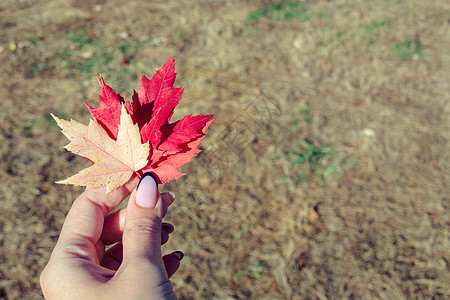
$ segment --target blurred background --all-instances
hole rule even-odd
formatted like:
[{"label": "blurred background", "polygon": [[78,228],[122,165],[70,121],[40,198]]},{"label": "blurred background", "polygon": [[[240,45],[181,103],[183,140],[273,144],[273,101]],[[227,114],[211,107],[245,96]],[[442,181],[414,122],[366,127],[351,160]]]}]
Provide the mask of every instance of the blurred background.
[{"label": "blurred background", "polygon": [[163,249],[166,254],[181,249],[186,255],[172,281],[180,299],[446,299],[450,298],[449,186],[450,4],[444,0],[303,1],[211,0],[184,1],[110,0],[0,0],[0,262],[0,299],[42,299],[38,278],[54,246],[67,211],[84,188],[54,184],[90,164],[63,149],[68,142],[49,115],[88,123],[90,115],[83,102],[96,107],[100,90],[96,77],[100,72],[107,83],[128,100],[143,74],[150,76],[171,57],[176,59],[177,85],[186,89],[173,117],[174,121],[186,114],[215,114],[215,120],[202,144],[202,153],[182,169],[188,175],[159,188],[175,192],[177,198],[166,219],[176,226],[169,242]]}]

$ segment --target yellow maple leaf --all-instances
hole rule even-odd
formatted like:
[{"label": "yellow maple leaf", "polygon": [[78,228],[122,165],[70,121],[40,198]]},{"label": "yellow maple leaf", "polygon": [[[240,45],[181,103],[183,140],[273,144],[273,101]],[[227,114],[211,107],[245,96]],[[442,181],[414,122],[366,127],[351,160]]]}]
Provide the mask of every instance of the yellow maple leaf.
[{"label": "yellow maple leaf", "polygon": [[71,141],[65,148],[73,153],[86,157],[95,164],[82,170],[77,174],[56,183],[69,184],[80,186],[86,186],[87,189],[103,186],[107,186],[107,192],[110,192],[125,184],[131,177],[133,173],[138,171],[147,165],[150,148],[149,142],[142,144],[138,125],[134,125],[130,115],[122,104],[117,140],[111,139],[105,130],[96,122],[91,119],[88,126],[73,120],[69,121],[64,120],[52,115],[65,136]]}]

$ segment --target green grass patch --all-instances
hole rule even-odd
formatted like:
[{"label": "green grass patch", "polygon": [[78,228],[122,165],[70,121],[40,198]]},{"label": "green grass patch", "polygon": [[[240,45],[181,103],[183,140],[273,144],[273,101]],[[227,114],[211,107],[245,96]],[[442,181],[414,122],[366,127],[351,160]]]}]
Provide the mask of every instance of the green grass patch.
[{"label": "green grass patch", "polygon": [[262,17],[266,17],[273,20],[280,21],[286,21],[294,19],[305,20],[309,20],[312,16],[310,12],[308,12],[306,5],[294,2],[284,2],[279,3],[273,3],[263,8],[257,10],[253,12],[249,15],[247,20],[249,23],[253,23]]},{"label": "green grass patch", "polygon": [[384,18],[379,20],[375,20],[369,23],[362,26],[363,32],[362,34],[367,41],[371,44],[375,43],[378,37],[379,37],[379,33],[387,29],[392,28],[392,23],[390,19],[391,18]]},{"label": "green grass patch", "polygon": [[111,41],[103,39],[95,39],[89,35],[86,30],[68,34],[68,40],[73,43],[74,49],[61,55],[65,57],[65,70],[70,73],[76,73],[81,75],[85,74],[90,77],[99,74],[103,74],[108,77],[109,83],[119,90],[126,89],[128,84],[133,80],[135,75],[138,71],[138,67],[134,58],[140,48],[149,42],[138,42],[131,40],[127,40]]},{"label": "green grass patch", "polygon": [[295,177],[295,179],[302,183],[316,179],[322,180],[325,178],[339,174],[342,169],[354,164],[349,160],[336,157],[331,147],[327,144],[315,145],[311,142],[302,142],[300,146],[301,150],[299,151],[291,151],[286,154],[286,158],[290,164],[291,172],[291,176]]},{"label": "green grass patch", "polygon": [[101,53],[97,54],[94,54],[84,60],[80,60],[70,61],[66,64],[66,69],[73,69],[80,73],[95,74],[99,74],[103,70],[107,69],[108,65],[112,62],[114,58],[113,55],[106,53]]},{"label": "green grass patch", "polygon": [[42,73],[45,70],[53,68],[53,64],[51,62],[47,61],[38,61],[34,63],[33,63],[27,73],[28,76],[33,76],[33,75]]},{"label": "green grass patch", "polygon": [[422,45],[419,39],[420,38],[416,36],[415,38],[408,38],[406,39],[402,42],[397,44],[391,49],[394,56],[403,60],[411,59],[416,60],[418,60],[424,57],[424,53],[422,49]]},{"label": "green grass patch", "polygon": [[244,268],[244,269],[239,270],[234,274],[234,278],[238,280],[246,278],[250,278],[259,279],[263,277],[265,269],[267,269],[267,268],[263,262],[259,260],[253,260],[252,258],[252,260],[245,263]]},{"label": "green grass patch", "polygon": [[108,79],[108,83],[118,90],[127,90],[130,83],[135,80],[136,74],[141,73],[148,72],[148,69],[141,70],[149,64],[145,62],[138,63],[134,58],[141,47],[152,42],[150,41],[139,42],[128,39],[109,40],[95,37],[86,29],[73,32],[68,32],[65,37],[69,45],[65,49],[61,49],[52,54],[48,60],[37,61],[30,66],[27,73],[30,77],[44,74],[44,72],[54,74],[56,73],[60,76],[79,76],[83,79],[89,79],[99,74],[103,74]]},{"label": "green grass patch", "polygon": [[238,280],[246,278],[247,275],[246,274],[243,270],[239,270],[234,274],[234,278]]},{"label": "green grass patch", "polygon": [[302,120],[306,121],[308,123],[313,123],[315,119],[314,118],[312,114],[312,112],[314,109],[314,107],[312,106],[307,106],[309,107],[303,109],[299,109],[296,113],[290,113],[290,116],[293,117],[292,122],[291,120],[291,125],[296,125],[300,124]]},{"label": "green grass patch", "polygon": [[248,266],[248,270],[250,271],[252,276],[256,279],[260,279],[265,268],[265,266],[263,262],[261,261],[256,261],[254,262]]},{"label": "green grass patch", "polygon": [[305,150],[301,152],[290,152],[288,155],[289,160],[294,168],[307,165],[309,170],[312,174],[316,173],[323,165],[323,161],[327,158],[329,158],[332,152],[330,146],[326,144],[323,144],[319,146],[315,146],[315,145],[309,142],[305,142],[306,146]]},{"label": "green grass patch", "polygon": [[43,38],[43,36],[41,35],[34,35],[30,37],[29,36],[28,40],[35,45],[37,45]]},{"label": "green grass patch", "polygon": [[83,48],[93,42],[93,38],[88,34],[87,29],[82,29],[76,32],[69,32],[68,36],[68,40],[73,43],[76,44],[77,44],[78,48]]},{"label": "green grass patch", "polygon": [[256,10],[249,14],[246,22],[248,26],[252,25],[260,19],[264,17],[275,21],[287,21],[294,20],[307,21],[313,17],[324,18],[331,16],[328,12],[320,10],[321,11],[313,11],[309,10],[306,4],[295,2],[274,2],[262,8]]},{"label": "green grass patch", "polygon": [[383,18],[385,19],[375,20],[373,21],[368,24],[364,25],[363,26],[365,30],[369,32],[373,32],[382,28],[386,28],[392,27],[392,23],[390,19],[391,18]]},{"label": "green grass patch", "polygon": [[302,116],[303,114],[304,119],[309,123],[313,123],[314,121],[314,117],[312,116],[312,112],[314,109],[314,107],[313,106],[309,106],[305,109],[302,109],[299,111]]},{"label": "green grass patch", "polygon": [[377,19],[365,24],[358,24],[358,26],[354,28],[339,28],[335,31],[336,37],[342,41],[347,41],[351,43],[355,43],[357,39],[361,39],[368,42],[369,44],[373,44],[377,42],[385,43],[386,38],[386,34],[393,28],[393,25],[390,18],[386,17],[385,18]]},{"label": "green grass patch", "polygon": [[114,52],[119,52],[121,48],[117,48],[116,51],[102,39],[95,39],[89,35],[86,29],[75,32],[70,32],[66,38],[72,43],[72,50],[64,52],[61,56],[65,58],[66,63],[64,68],[67,70],[79,73],[98,74],[106,70],[116,55]]}]

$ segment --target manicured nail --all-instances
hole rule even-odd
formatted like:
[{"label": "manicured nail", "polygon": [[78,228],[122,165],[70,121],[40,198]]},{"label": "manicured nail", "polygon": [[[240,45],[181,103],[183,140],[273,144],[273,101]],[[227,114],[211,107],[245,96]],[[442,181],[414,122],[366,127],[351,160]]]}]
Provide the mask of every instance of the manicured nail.
[{"label": "manicured nail", "polygon": [[165,193],[161,193],[161,196],[164,201],[167,205],[171,205],[173,202],[175,198],[175,195],[171,192],[163,192]]},{"label": "manicured nail", "polygon": [[170,254],[177,256],[177,258],[180,262],[182,260],[184,256],[183,252],[179,251],[176,251]]},{"label": "manicured nail", "polygon": [[136,195],[136,204],[141,207],[146,208],[155,208],[158,198],[158,189],[156,180],[155,176],[151,173],[145,173],[141,178],[137,188]]},{"label": "manicured nail", "polygon": [[174,230],[174,226],[172,224],[163,222],[162,225],[162,227],[166,229],[169,234],[173,232]]}]

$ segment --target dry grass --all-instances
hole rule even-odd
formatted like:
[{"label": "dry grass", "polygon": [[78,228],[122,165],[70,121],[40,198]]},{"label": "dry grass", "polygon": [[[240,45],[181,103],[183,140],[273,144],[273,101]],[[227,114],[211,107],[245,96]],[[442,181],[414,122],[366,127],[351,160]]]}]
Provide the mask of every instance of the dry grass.
[{"label": "dry grass", "polygon": [[[40,299],[38,276],[48,258],[70,204],[82,189],[52,184],[87,164],[61,148],[66,142],[49,118],[50,112],[87,122],[89,115],[82,102],[97,103],[98,88],[94,76],[99,72],[128,99],[142,71],[149,75],[172,55],[177,60],[178,86],[186,86],[185,95],[174,117],[190,113],[216,113],[215,121],[203,144],[204,152],[183,170],[189,174],[161,189],[174,191],[178,197],[167,218],[176,229],[164,251],[182,250],[187,255],[173,281],[180,299],[338,299],[342,298],[443,299],[450,297],[449,183],[449,29],[450,7],[446,1],[305,1],[291,7],[295,14],[291,20],[281,11],[267,9],[263,15],[249,20],[253,12],[268,5],[271,1],[126,1],[84,1],[8,0],[0,3],[0,103],[1,203],[0,222],[0,299]],[[131,59],[128,65],[119,64],[123,56]]]}]

